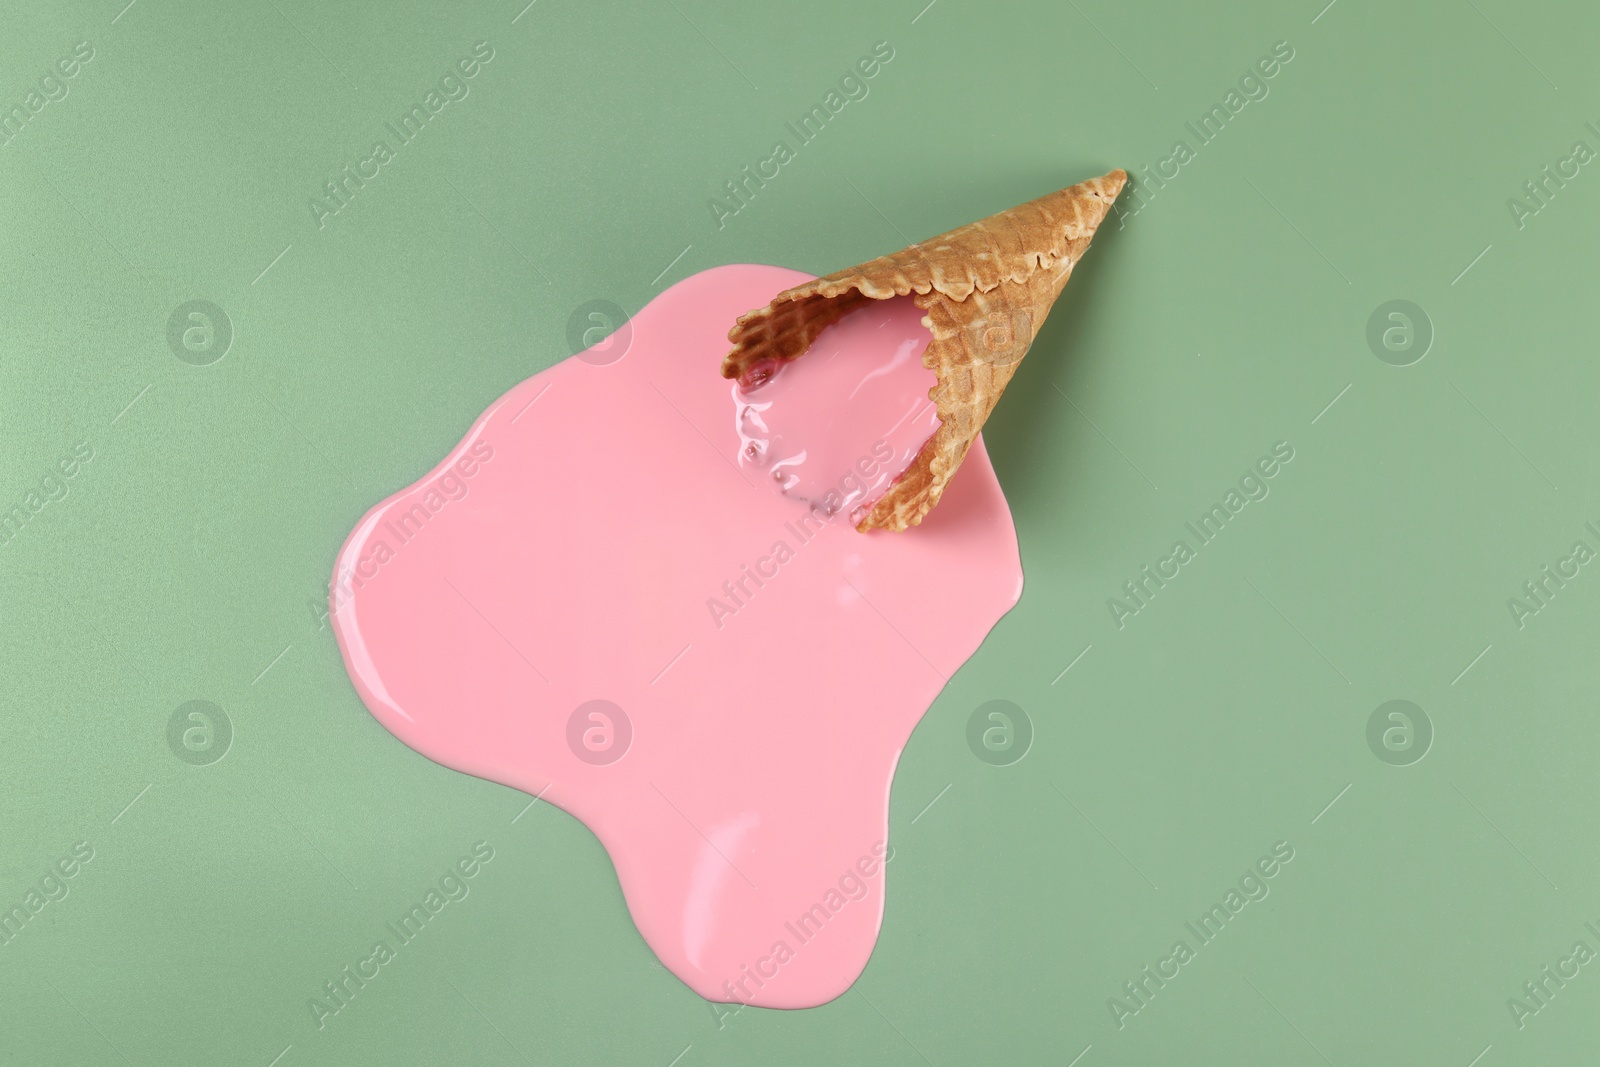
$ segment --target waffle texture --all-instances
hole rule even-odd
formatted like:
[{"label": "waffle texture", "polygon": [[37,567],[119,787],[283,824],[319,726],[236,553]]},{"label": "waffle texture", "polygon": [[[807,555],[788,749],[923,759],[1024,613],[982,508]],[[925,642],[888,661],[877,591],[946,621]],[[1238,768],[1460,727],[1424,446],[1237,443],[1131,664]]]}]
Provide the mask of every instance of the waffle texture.
[{"label": "waffle texture", "polygon": [[878,258],[781,292],[768,304],[741,317],[728,334],[733,346],[721,365],[723,377],[744,379],[802,355],[829,325],[869,301],[909,295],[924,312],[923,324],[933,336],[922,358],[938,379],[929,394],[941,423],[910,464],[857,524],[857,529],[902,531],[919,523],[936,504],[987,419],[1126,180],[1125,171],[1116,170]]}]

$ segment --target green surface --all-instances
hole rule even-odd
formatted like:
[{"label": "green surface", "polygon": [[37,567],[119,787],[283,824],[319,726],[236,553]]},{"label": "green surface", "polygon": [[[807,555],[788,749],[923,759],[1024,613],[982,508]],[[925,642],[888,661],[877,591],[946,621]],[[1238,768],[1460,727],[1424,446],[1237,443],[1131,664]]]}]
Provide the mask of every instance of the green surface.
[{"label": "green surface", "polygon": [[[1600,565],[1583,565],[1539,606],[1521,587],[1600,539],[1594,317],[1600,167],[1574,162],[1540,207],[1521,187],[1600,138],[1594,5],[1464,1],[992,6],[957,0],[738,6],[701,0],[363,5],[99,0],[8,10],[0,40],[0,109],[19,104],[80,41],[94,52],[0,151],[0,508],[29,512],[0,552],[3,819],[0,906],[20,906],[58,860],[74,872],[0,950],[0,1060],[34,1064],[758,1063],[1539,1064],[1590,1062],[1600,1041],[1600,962],[1567,962],[1578,940],[1600,953],[1596,774]],[[605,853],[580,823],[515,791],[437,767],[390,737],[364,710],[312,605],[323,594],[335,549],[366,507],[427,471],[494,396],[566,355],[569,315],[596,298],[636,310],[673,281],[716,264],[751,260],[827,272],[1116,166],[1155,168],[1182,138],[1193,155],[1141,210],[1106,224],[985,434],[1016,518],[1028,583],[1022,601],[942,694],[911,739],[894,784],[888,913],[875,956],[852,992],[818,1010],[717,1015],[657,963],[630,921]],[[320,1030],[306,1004],[481,840],[495,851],[457,901]],[[481,41],[494,57],[320,229],[308,204]],[[1157,561],[1279,441],[1294,458],[1120,628],[1107,601]],[[1024,760],[996,767],[968,749],[968,718],[990,699],[1019,704],[1036,733]],[[881,40],[895,55],[809,145],[785,131]],[[1432,346],[1380,360],[1368,343],[1368,318],[1391,299],[1424,308]],[[232,340],[220,361],[168,344],[168,317],[192,299],[224,308]],[[1203,147],[1189,128],[1282,40],[1294,57]],[[1294,852],[1211,943],[1186,930],[1281,841]],[[707,201],[782,138],[796,157],[720,228]],[[1182,940],[1194,956],[1121,1026],[1108,1002]],[[1397,698],[1422,708],[1433,738],[1395,729],[1369,748],[1368,719]],[[1547,967],[1578,971],[1520,1023],[1507,1003]],[[217,712],[169,742],[169,720],[190,700],[212,701],[232,727],[225,757]]]}]

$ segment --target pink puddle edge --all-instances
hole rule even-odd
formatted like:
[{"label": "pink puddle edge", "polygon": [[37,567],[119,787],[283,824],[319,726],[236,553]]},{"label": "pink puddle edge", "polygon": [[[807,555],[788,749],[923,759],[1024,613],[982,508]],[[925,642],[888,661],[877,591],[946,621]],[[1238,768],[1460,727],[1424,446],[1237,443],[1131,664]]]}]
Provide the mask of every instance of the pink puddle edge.
[{"label": "pink puddle edge", "polygon": [[490,406],[437,468],[366,513],[337,557],[330,615],[349,675],[367,708],[396,738],[437,763],[534,794],[580,818],[607,848],[636,926],[664,964],[704,998],[782,1008],[814,1007],[843,993],[866,966],[883,918],[890,786],[899,755],[923,712],[1021,593],[1022,575],[1012,518],[980,438],[929,519],[906,534],[854,532],[845,513],[826,523],[737,463],[741,444],[727,382],[717,372],[732,320],[811,276],[776,267],[733,264],[678,282],[633,317],[631,346],[606,366],[572,357],[518,384]]}]

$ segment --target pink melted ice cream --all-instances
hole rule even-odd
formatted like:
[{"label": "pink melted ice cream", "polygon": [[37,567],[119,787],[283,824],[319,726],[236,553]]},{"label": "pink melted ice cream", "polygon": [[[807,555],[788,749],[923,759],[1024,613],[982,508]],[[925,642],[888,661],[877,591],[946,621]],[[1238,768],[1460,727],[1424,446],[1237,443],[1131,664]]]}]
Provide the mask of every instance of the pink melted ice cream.
[{"label": "pink melted ice cream", "polygon": [[878,495],[936,424],[925,399],[933,377],[917,359],[928,338],[909,302],[887,301],[853,313],[764,385],[735,390],[716,373],[733,319],[810,276],[779,268],[741,265],[712,269],[675,284],[636,315],[622,359],[567,360],[521,383],[492,404],[433,472],[368,511],[337,556],[331,601],[334,627],[352,682],[372,714],[405,744],[441,764],[537,795],[580,818],[607,848],[636,926],[665,965],[704,998],[790,1009],[821,1004],[844,992],[867,964],[884,914],[890,786],[899,755],[922,714],[1022,591],[1013,521],[980,439],[927,521],[905,533],[856,533],[848,512]]},{"label": "pink melted ice cream", "polygon": [[922,314],[909,297],[898,297],[854,311],[818,337],[803,358],[758,370],[733,386],[741,465],[766,475],[775,489],[830,517],[842,511],[853,525],[909,463],[939,424],[929,393],[938,379],[920,360],[932,336],[921,322]]}]

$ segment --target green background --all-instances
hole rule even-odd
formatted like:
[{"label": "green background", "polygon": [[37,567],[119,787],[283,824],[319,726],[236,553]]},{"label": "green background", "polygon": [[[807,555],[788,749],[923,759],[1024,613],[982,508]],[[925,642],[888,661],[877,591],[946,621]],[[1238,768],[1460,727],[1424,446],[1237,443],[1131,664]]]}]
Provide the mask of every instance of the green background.
[{"label": "green background", "polygon": [[[0,1058],[36,1064],[752,1063],[1429,1064],[1589,1062],[1600,1044],[1600,962],[1589,963],[1520,1028],[1506,1002],[1600,924],[1595,653],[1600,567],[1586,566],[1520,627],[1506,603],[1597,524],[1594,310],[1600,167],[1585,167],[1519,227],[1506,203],[1600,121],[1595,6],[1477,0],[996,5],[960,0],[738,5],[689,0],[352,4],[98,0],[8,9],[0,42],[0,107],[10,108],[82,40],[96,55],[0,152],[0,509],[22,503],[79,441],[94,455],[0,552],[1,906],[11,908],[80,840],[95,856],[0,953]],[[893,785],[888,913],[872,963],[850,992],[821,1009],[717,1016],[657,962],[630,922],[606,855],[582,824],[515,791],[438,767],[399,744],[365,712],[315,611],[340,542],[368,506],[427,471],[495,396],[567,354],[568,316],[591,299],[635,310],[688,273],[740,260],[828,272],[1108,169],[1152,166],[1280,40],[1295,56],[1242,111],[1136,214],[1107,221],[985,434],[1016,519],[1028,584],[1021,602],[941,695],[911,738]],[[320,1031],[305,1003],[479,840],[496,850],[470,891]],[[320,230],[307,203],[481,39],[496,52],[469,87]],[[1269,487],[1120,629],[1106,604],[1280,440],[1296,451]],[[881,41],[895,57],[751,202],[719,229],[707,202]],[[1295,859],[1120,1029],[1108,1004],[1280,840]],[[1037,733],[1024,760],[996,768],[967,747],[968,716],[995,698],[1023,707]],[[1434,334],[1424,359],[1394,367],[1368,347],[1368,317],[1394,298],[1420,305]],[[1385,763],[1366,741],[1373,710],[1393,698],[1418,704],[1435,734],[1420,762]],[[168,316],[197,298],[223,308],[234,334],[223,359],[196,367],[167,342]],[[234,732],[224,759],[194,766],[168,745],[168,718],[197,698],[221,707]]]}]

